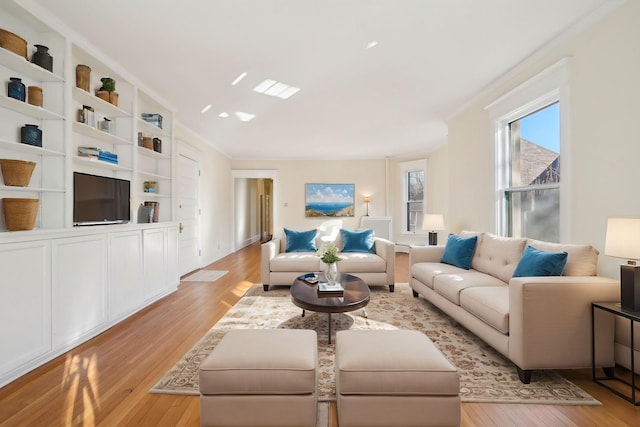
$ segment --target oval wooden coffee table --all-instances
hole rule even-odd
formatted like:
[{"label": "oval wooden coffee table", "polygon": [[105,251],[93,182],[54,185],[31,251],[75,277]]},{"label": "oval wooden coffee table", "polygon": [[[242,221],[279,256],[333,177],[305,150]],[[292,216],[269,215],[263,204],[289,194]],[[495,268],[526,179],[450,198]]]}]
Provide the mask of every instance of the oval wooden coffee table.
[{"label": "oval wooden coffee table", "polygon": [[344,292],[342,296],[330,296],[319,295],[317,290],[318,284],[310,284],[299,278],[295,279],[291,287],[291,294],[292,302],[297,306],[303,309],[302,317],[307,310],[324,313],[328,313],[328,342],[331,343],[331,331],[332,327],[331,316],[332,313],[340,313],[353,311],[364,307],[369,303],[370,297],[370,292],[369,288],[363,280],[355,276],[347,274],[340,274],[337,281],[342,284],[344,288]]}]

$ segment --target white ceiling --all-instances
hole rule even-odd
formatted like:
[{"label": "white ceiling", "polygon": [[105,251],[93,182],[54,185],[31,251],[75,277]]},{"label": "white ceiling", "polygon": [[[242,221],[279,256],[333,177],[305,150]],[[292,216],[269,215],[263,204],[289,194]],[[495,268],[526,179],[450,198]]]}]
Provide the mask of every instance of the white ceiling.
[{"label": "white ceiling", "polygon": [[[176,108],[176,119],[233,159],[383,158],[428,153],[446,143],[448,117],[506,72],[611,0],[182,0],[35,0],[135,75]],[[287,101],[252,92],[253,87],[268,77],[302,89]],[[236,110],[257,115],[251,122],[242,123],[233,114]],[[234,87],[230,83],[245,70],[249,75]],[[232,115],[225,119],[217,115],[224,110]],[[376,48],[365,48],[370,41],[378,41]],[[213,106],[207,113],[200,112],[208,103]]]}]

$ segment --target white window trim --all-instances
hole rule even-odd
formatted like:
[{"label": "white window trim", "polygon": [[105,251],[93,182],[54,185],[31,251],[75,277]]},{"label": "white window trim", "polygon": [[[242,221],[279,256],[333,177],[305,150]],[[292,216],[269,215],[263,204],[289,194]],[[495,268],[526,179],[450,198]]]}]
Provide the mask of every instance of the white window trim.
[{"label": "white window trim", "polygon": [[561,164],[560,201],[560,241],[571,241],[570,217],[571,211],[570,201],[571,187],[571,167],[569,121],[569,84],[570,58],[564,58],[499,98],[484,108],[489,112],[493,127],[492,135],[495,164],[495,175],[494,232],[500,235],[506,235],[505,201],[503,196],[506,180],[504,163],[509,160],[503,154],[508,150],[501,150],[499,146],[509,147],[508,141],[508,129],[509,123],[552,103],[560,102],[560,152]]},{"label": "white window trim", "polygon": [[406,235],[427,235],[427,231],[419,230],[412,232],[406,230],[407,226],[406,222],[407,216],[407,202],[406,198],[408,190],[407,173],[415,171],[424,171],[425,182],[423,205],[426,213],[427,201],[427,160],[425,159],[399,163],[400,172],[402,176],[402,229],[401,234]]}]

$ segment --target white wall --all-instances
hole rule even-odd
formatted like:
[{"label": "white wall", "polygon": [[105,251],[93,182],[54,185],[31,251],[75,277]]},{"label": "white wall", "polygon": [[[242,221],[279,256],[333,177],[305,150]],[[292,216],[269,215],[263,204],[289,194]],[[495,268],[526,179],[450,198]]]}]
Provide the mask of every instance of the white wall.
[{"label": "white wall", "polygon": [[561,180],[572,182],[569,207],[571,220],[569,234],[570,242],[591,244],[600,250],[599,267],[600,274],[617,278],[621,261],[603,255],[607,218],[614,216],[640,217],[640,199],[635,193],[635,188],[640,181],[640,137],[636,124],[640,117],[640,57],[638,49],[640,38],[640,2],[628,1],[608,16],[550,50],[532,65],[527,66],[516,76],[494,88],[449,122],[448,174],[450,194],[448,227],[455,232],[465,229],[492,231],[494,214],[494,167],[491,128],[492,124],[484,107],[494,100],[564,57],[571,57],[570,79],[569,158],[561,161],[571,163],[571,175],[562,175]]},{"label": "white wall", "polygon": [[274,181],[274,236],[281,236],[283,227],[299,230],[308,230],[316,227],[325,220],[322,218],[305,218],[305,183],[328,183],[355,184],[355,216],[343,218],[343,224],[345,228],[358,228],[361,216],[365,213],[364,195],[370,195],[371,201],[369,208],[369,215],[385,215],[386,203],[385,189],[386,185],[386,173],[385,160],[346,160],[288,161],[234,160],[230,162],[233,169],[273,170],[277,172],[277,177]]},{"label": "white wall", "polygon": [[202,267],[207,265],[231,253],[231,244],[233,240],[232,214],[231,175],[230,159],[213,148],[201,138],[190,131],[180,123],[177,123],[175,129],[176,138],[200,150],[203,154],[200,160],[201,172],[200,186],[201,224]]}]

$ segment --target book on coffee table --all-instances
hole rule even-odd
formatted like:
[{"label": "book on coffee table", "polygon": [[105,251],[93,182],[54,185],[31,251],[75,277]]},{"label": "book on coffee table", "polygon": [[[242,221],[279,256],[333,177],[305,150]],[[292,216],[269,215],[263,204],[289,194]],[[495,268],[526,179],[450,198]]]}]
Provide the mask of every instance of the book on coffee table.
[{"label": "book on coffee table", "polygon": [[344,288],[341,284],[337,282],[333,285],[331,285],[325,282],[318,282],[318,294],[325,296],[342,296],[344,293]]}]

